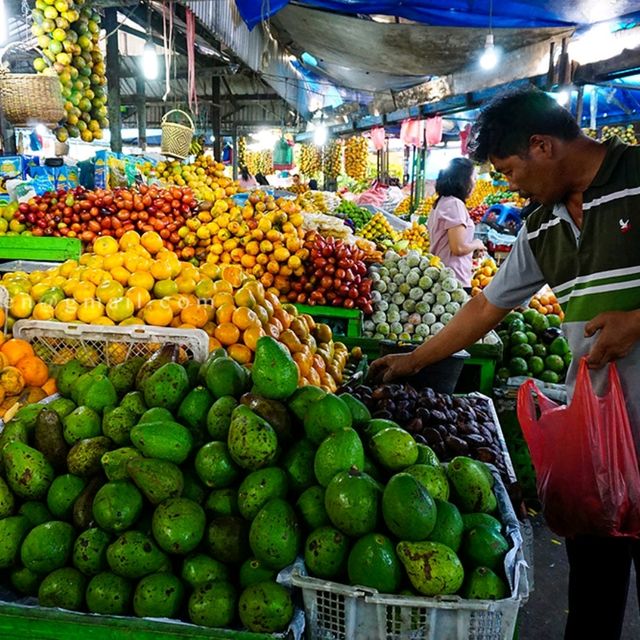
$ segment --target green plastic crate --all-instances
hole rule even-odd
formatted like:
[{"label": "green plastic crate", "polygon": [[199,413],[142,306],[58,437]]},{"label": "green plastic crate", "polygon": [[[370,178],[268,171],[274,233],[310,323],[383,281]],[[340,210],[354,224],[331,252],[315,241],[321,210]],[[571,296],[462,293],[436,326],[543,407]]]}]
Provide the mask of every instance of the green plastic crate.
[{"label": "green plastic crate", "polygon": [[16,235],[18,236],[0,236],[0,260],[32,260],[60,262],[70,259],[79,260],[82,247],[80,239],[74,238],[42,237]]},{"label": "green plastic crate", "polygon": [[360,337],[362,334],[362,312],[359,310],[346,309],[337,307],[321,306],[314,306],[295,304],[296,307],[300,313],[311,315],[316,321],[328,324],[331,328],[335,338],[350,337]]},{"label": "green plastic crate", "polygon": [[355,347],[360,347],[370,363],[371,362],[380,356],[380,341],[376,339],[363,337],[340,337],[339,340],[350,350]]}]

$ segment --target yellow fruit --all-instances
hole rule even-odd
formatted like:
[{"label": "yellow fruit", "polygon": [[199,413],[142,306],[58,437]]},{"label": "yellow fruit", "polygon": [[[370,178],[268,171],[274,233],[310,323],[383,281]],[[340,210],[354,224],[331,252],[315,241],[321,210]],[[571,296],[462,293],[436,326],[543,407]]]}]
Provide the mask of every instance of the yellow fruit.
[{"label": "yellow fruit", "polygon": [[9,308],[10,314],[17,319],[26,318],[30,316],[34,308],[35,304],[33,298],[27,293],[19,292],[13,295],[12,295]]},{"label": "yellow fruit", "polygon": [[55,310],[53,306],[49,304],[45,303],[39,303],[35,305],[32,314],[32,319],[37,320],[43,320],[45,321],[50,320],[55,317]]},{"label": "yellow fruit", "polygon": [[154,260],[150,267],[150,275],[156,280],[161,280],[170,279],[173,271],[171,263],[167,260]]},{"label": "yellow fruit", "polygon": [[163,248],[163,241],[160,235],[156,232],[146,231],[142,236],[140,242],[144,248],[148,250],[152,254],[156,253]]},{"label": "yellow fruit", "polygon": [[114,238],[110,236],[103,236],[96,239],[93,245],[93,252],[100,256],[109,256],[115,254],[119,248],[118,241]]},{"label": "yellow fruit", "polygon": [[102,316],[98,318],[91,322],[92,325],[98,325],[113,326],[116,324],[111,319],[105,316]]},{"label": "yellow fruit", "polygon": [[30,294],[35,302],[39,301],[40,297],[50,288],[50,285],[46,283],[36,283],[31,289]]},{"label": "yellow fruit", "polygon": [[98,300],[94,299],[88,299],[81,303],[77,311],[77,319],[84,323],[92,323],[104,315],[105,309],[104,305]]},{"label": "yellow fruit", "polygon": [[96,287],[93,283],[86,281],[88,282],[79,282],[75,287],[73,291],[73,297],[75,301],[79,303],[83,303],[84,301],[92,299],[95,295]]},{"label": "yellow fruit", "polygon": [[55,317],[62,322],[71,322],[77,319],[77,312],[80,305],[73,299],[65,299],[58,303],[55,308]]},{"label": "yellow fruit", "polygon": [[194,292],[196,288],[196,282],[194,278],[187,277],[184,275],[184,268],[182,274],[176,278],[175,283],[177,287],[179,293],[189,294]]},{"label": "yellow fruit", "polygon": [[140,245],[140,238],[139,234],[134,231],[126,231],[122,236],[119,241],[119,246],[123,251],[127,251],[135,246]]},{"label": "yellow fruit", "polygon": [[114,268],[123,266],[124,262],[124,256],[122,252],[118,252],[110,255],[104,258],[103,267],[106,270],[111,272]]},{"label": "yellow fruit", "polygon": [[167,326],[172,322],[174,314],[171,306],[167,300],[152,300],[143,308],[143,318],[145,323],[154,326]]},{"label": "yellow fruit", "polygon": [[138,286],[130,287],[124,295],[131,300],[134,306],[136,312],[141,309],[150,301],[151,297],[149,291],[144,287]]},{"label": "yellow fruit", "polygon": [[129,276],[127,283],[128,287],[140,287],[150,291],[153,287],[155,283],[154,276],[150,273],[146,271],[136,271]]},{"label": "yellow fruit", "polygon": [[122,296],[120,297],[112,298],[106,305],[106,310],[108,317],[112,319],[116,323],[132,316],[134,312],[134,303],[127,297]]},{"label": "yellow fruit", "polygon": [[106,304],[113,298],[122,297],[124,294],[124,287],[120,282],[113,280],[106,280],[97,286],[95,293],[96,297],[103,303]]},{"label": "yellow fruit", "polygon": [[222,322],[216,327],[214,334],[215,338],[220,341],[221,344],[227,346],[237,343],[240,337],[240,331],[232,322]]},{"label": "yellow fruit", "polygon": [[175,281],[167,279],[163,279],[158,281],[154,284],[153,291],[155,297],[160,299],[169,296],[174,295],[178,293],[178,287]]}]

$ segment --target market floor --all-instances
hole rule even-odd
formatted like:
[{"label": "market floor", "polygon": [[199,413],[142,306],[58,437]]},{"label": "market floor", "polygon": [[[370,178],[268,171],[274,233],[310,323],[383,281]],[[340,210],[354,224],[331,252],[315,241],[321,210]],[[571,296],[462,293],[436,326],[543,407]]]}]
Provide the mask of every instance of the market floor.
[{"label": "market floor", "polygon": [[[535,589],[524,608],[520,611],[520,629],[519,640],[562,640],[567,608],[567,589],[568,567],[563,539],[552,533],[545,525],[540,515],[532,520],[534,532],[534,549]],[[622,640],[638,640],[640,636],[640,616],[634,588],[630,587]],[[631,584],[634,585],[635,576],[631,576]]]}]

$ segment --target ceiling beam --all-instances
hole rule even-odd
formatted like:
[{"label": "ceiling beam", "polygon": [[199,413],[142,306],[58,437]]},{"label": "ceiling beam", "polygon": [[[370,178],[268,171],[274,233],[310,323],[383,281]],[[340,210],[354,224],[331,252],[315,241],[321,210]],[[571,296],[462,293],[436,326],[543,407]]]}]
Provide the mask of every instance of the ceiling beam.
[{"label": "ceiling beam", "polygon": [[640,47],[632,49],[626,49],[618,55],[608,59],[599,61],[581,66],[575,72],[573,80],[575,84],[596,84],[600,81],[611,80],[640,72]]},{"label": "ceiling beam", "polygon": [[[274,101],[284,102],[283,98],[277,94],[273,93],[265,93],[263,94],[245,94],[221,95],[221,102],[228,102],[243,103],[259,101],[269,102]],[[166,102],[159,98],[147,98],[147,104],[151,106],[168,106],[174,102],[187,102],[187,96],[172,96],[170,100]],[[121,101],[122,105],[135,105],[137,97],[134,95],[122,96]],[[213,101],[213,96],[202,95],[197,98],[199,102],[211,104]]]}]

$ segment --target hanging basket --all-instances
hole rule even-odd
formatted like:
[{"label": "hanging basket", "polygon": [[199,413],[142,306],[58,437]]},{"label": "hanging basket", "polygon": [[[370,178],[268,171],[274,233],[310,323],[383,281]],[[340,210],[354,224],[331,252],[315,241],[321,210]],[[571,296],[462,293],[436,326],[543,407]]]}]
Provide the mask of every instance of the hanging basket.
[{"label": "hanging basket", "polygon": [[[9,72],[5,67],[0,66],[0,105],[8,121],[15,126],[30,125],[41,123],[53,128],[66,116],[60,82],[57,75],[27,74],[18,74]],[[15,44],[5,48],[2,55]]]},{"label": "hanging basket", "polygon": [[[162,131],[161,144],[161,154],[181,160],[186,159],[189,155],[190,147],[195,129],[193,121],[187,113],[178,109],[174,109],[165,114],[162,119],[161,127]],[[190,126],[174,122],[167,121],[168,116],[174,113],[178,113],[188,120]]]}]

